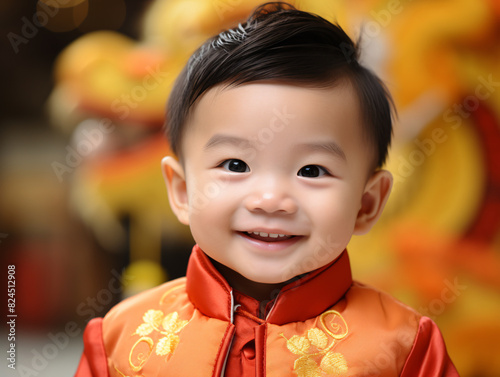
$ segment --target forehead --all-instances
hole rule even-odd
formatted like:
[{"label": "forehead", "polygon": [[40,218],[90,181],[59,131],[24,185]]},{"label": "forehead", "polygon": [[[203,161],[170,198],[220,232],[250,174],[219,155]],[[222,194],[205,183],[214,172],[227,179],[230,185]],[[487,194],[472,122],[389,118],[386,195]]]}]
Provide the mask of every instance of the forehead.
[{"label": "forehead", "polygon": [[[199,126],[204,123],[201,118],[208,119],[220,119],[236,117],[243,112],[255,112],[255,117],[260,118],[277,113],[285,108],[289,108],[305,117],[316,118],[333,115],[337,118],[345,118],[348,123],[359,123],[361,119],[359,101],[354,89],[348,80],[340,80],[334,85],[322,88],[295,85],[288,83],[264,81],[254,82],[238,85],[228,85],[220,84],[210,89],[201,96],[193,106],[186,124],[187,127]],[[238,128],[237,123],[233,127]]]}]

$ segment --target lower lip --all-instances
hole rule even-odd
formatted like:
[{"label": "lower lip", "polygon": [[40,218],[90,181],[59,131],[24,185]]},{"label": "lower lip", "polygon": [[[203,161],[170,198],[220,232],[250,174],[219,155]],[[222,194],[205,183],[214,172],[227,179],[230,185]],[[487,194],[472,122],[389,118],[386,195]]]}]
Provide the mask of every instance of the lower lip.
[{"label": "lower lip", "polygon": [[300,241],[304,237],[300,236],[295,236],[291,238],[281,241],[266,242],[261,240],[255,239],[242,232],[238,232],[239,235],[253,246],[259,249],[267,251],[274,251],[272,252],[283,250],[291,246]]}]

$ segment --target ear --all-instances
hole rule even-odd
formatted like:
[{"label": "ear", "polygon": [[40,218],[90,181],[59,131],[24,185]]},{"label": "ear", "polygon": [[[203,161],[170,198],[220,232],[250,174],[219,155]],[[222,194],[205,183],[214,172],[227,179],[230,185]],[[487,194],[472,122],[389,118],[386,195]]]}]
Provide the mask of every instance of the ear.
[{"label": "ear", "polygon": [[184,170],[178,160],[171,156],[167,156],[162,159],[161,165],[164,178],[167,188],[170,207],[180,222],[186,225],[189,225],[189,211],[188,198]]},{"label": "ear", "polygon": [[384,170],[378,170],[369,179],[365,187],[361,202],[361,207],[358,213],[354,230],[354,234],[360,235],[368,232],[377,221],[383,211],[391,190],[393,182],[392,174],[388,171]]}]

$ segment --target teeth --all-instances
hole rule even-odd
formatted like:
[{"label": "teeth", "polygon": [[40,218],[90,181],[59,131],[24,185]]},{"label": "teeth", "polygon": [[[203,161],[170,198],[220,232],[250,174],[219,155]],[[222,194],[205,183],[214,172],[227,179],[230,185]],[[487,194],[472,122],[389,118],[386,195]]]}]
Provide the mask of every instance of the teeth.
[{"label": "teeth", "polygon": [[286,237],[286,235],[284,234],[277,234],[261,232],[251,232],[255,235],[257,235],[261,237],[268,237],[273,238]]}]

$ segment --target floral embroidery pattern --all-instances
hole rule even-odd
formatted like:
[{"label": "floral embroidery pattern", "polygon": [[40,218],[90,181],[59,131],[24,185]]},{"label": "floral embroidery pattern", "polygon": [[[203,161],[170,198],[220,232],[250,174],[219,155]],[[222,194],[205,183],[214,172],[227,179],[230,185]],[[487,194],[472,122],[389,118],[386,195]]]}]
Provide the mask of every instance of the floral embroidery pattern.
[{"label": "floral embroidery pattern", "polygon": [[[151,309],[146,312],[143,317],[143,323],[138,326],[134,334],[142,337],[134,344],[129,355],[129,364],[134,371],[140,371],[151,355],[154,348],[156,356],[167,356],[173,353],[179,342],[179,338],[178,334],[188,322],[187,320],[180,320],[177,312],[173,312],[166,315],[160,310],[155,310]],[[134,351],[139,344],[144,343],[148,345],[149,350],[148,354],[140,353],[136,356],[136,362],[132,361]],[[164,336],[155,344],[152,338],[147,336],[155,331]]]},{"label": "floral embroidery pattern", "polygon": [[[187,325],[189,321],[180,319],[177,311],[165,314],[162,310],[151,309],[146,311],[142,317],[142,322],[136,329],[132,336],[138,335],[140,338],[135,342],[130,351],[128,361],[135,377],[144,377],[140,373],[145,364],[154,353],[158,356],[163,357],[166,362],[174,352],[180,340],[179,335],[180,331]],[[162,296],[159,302],[160,305],[170,305],[178,296],[185,284],[180,284],[166,291]],[[120,377],[130,377],[118,369],[115,364],[114,369]]]},{"label": "floral embroidery pattern", "polygon": [[[332,351],[332,348],[341,340],[347,336],[348,332],[347,324],[339,312],[334,310],[330,310],[323,313],[319,319],[324,331],[318,328],[309,329],[304,336],[293,335],[289,340],[281,333],[280,335],[285,339],[288,350],[294,354],[299,356],[294,363],[294,370],[298,377],[340,376],[345,374],[348,370],[347,364],[343,355]],[[327,324],[326,317],[330,317]]]}]

